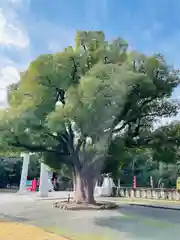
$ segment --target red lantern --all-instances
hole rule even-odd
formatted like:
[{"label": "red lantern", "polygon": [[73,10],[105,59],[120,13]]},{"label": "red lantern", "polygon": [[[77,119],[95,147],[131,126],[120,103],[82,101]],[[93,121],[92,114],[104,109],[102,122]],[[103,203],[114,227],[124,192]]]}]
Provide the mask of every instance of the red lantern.
[{"label": "red lantern", "polygon": [[133,188],[136,188],[136,176],[134,176],[133,181]]}]

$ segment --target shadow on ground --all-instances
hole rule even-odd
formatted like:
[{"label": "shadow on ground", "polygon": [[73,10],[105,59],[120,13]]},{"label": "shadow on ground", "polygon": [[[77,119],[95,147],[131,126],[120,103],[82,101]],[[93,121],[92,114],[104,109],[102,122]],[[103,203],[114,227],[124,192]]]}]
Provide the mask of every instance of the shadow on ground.
[{"label": "shadow on ground", "polygon": [[155,209],[134,206],[130,206],[127,204],[121,205],[120,209],[105,211],[63,211],[56,208],[52,208],[53,202],[49,201],[39,201],[37,202],[2,203],[0,210],[0,221],[5,221],[22,222],[37,226],[44,229],[54,232],[60,235],[68,236],[74,240],[118,240],[122,239],[131,240],[168,240],[173,238],[173,240],[179,240],[180,232],[179,224],[180,222],[180,212]]},{"label": "shadow on ground", "polygon": [[162,210],[157,211],[156,209],[150,209],[139,207],[130,207],[123,207],[119,210],[119,216],[99,217],[94,218],[94,222],[97,226],[111,229],[111,231],[117,231],[123,233],[128,236],[132,239],[136,239],[141,240],[139,239],[164,240],[168,240],[172,238],[172,235],[174,240],[179,239],[180,232],[179,227],[180,218],[178,212],[174,213],[170,211],[166,212]]},{"label": "shadow on ground", "polygon": [[15,216],[7,214],[0,214],[0,222],[6,221],[17,222],[28,222],[29,220],[30,219],[18,216]]},{"label": "shadow on ground", "polygon": [[180,224],[180,215],[179,211],[164,209],[160,209],[148,207],[135,206],[127,205],[120,209],[120,212],[126,215],[132,215],[136,216],[140,218],[148,218],[148,219],[156,221],[156,222],[159,221],[163,224]]}]

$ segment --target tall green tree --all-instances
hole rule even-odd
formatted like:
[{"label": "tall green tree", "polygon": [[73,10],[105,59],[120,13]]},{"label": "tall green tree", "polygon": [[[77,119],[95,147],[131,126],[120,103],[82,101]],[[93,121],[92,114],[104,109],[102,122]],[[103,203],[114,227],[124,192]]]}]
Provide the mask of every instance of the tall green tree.
[{"label": "tall green tree", "polygon": [[119,38],[111,42],[107,42],[103,32],[77,32],[75,48],[67,47],[62,53],[42,55],[30,64],[28,69],[22,74],[18,86],[11,87],[9,93],[10,107],[1,113],[0,130],[1,128],[0,142],[2,147],[16,148],[33,152],[42,152],[46,163],[53,168],[59,168],[65,163],[72,171],[76,202],[86,202],[91,203],[95,202],[93,193],[95,184],[109,153],[109,149],[114,139],[118,139],[122,146],[127,147],[138,146],[142,144],[148,144],[151,140],[153,121],[159,117],[176,115],[178,105],[169,99],[173,90],[179,83],[177,75],[167,64],[162,57],[158,56],[147,57],[135,52],[127,53],[128,44]]}]

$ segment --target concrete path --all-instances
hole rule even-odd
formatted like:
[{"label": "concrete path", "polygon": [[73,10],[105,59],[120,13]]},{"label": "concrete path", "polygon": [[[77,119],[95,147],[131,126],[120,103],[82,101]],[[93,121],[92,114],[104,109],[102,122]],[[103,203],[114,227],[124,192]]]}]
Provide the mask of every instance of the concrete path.
[{"label": "concrete path", "polygon": [[[166,200],[161,200],[147,199],[133,198],[135,199],[126,198],[122,198],[114,197],[116,198],[111,197],[109,198],[108,199],[108,201],[112,201],[117,203],[120,204],[127,204],[135,206],[139,206],[146,207],[155,208],[171,210],[176,210],[180,211],[180,201]],[[100,199],[107,200],[107,199],[108,198],[102,198]]]},{"label": "concrete path", "polygon": [[[0,220],[2,221],[21,222],[32,225],[69,237],[73,240],[119,240],[123,239],[132,240],[170,240],[173,236],[173,240],[179,240],[180,232],[180,216],[179,211],[175,211],[159,209],[155,209],[137,206],[132,206],[125,202],[121,202],[119,210],[103,211],[63,211],[59,209],[52,208],[53,200],[45,201],[40,201],[36,195],[32,194],[28,196],[8,195],[0,195]],[[67,197],[67,193],[60,193],[59,194],[52,193],[50,198]]]},{"label": "concrete path", "polygon": [[39,193],[37,192],[29,192],[25,194],[11,193],[0,193],[0,204],[4,203],[13,202],[26,202],[31,201],[48,200],[63,199],[67,199],[69,194],[72,195],[72,192],[64,191],[65,192],[61,191],[63,192],[50,192],[48,197],[44,198],[39,196]]}]

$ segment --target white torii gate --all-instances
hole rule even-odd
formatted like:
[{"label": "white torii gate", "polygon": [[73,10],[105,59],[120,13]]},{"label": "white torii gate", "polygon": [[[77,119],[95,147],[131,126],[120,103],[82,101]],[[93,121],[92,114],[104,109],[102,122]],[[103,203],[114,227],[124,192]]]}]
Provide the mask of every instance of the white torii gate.
[{"label": "white torii gate", "polygon": [[[43,163],[41,163],[40,178],[39,195],[42,197],[47,197],[48,195],[50,183],[49,182],[48,166]],[[30,159],[30,155],[33,153],[23,153],[22,152],[21,157],[23,157],[23,163],[21,175],[20,185],[18,193],[21,194],[27,193],[26,187],[26,183],[28,174],[28,168]],[[56,103],[56,107],[62,104],[62,102],[58,100]]]},{"label": "white torii gate", "polygon": [[[41,163],[40,178],[39,195],[39,196],[43,197],[47,197],[48,196],[49,188],[49,181],[48,166],[43,163]],[[26,194],[27,192],[26,188],[26,184],[28,173],[28,169],[30,158],[31,153],[22,153],[21,156],[23,159],[23,163],[21,175],[20,185],[18,193],[21,194]]]}]

